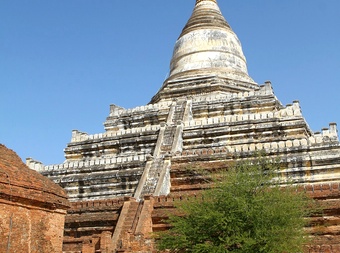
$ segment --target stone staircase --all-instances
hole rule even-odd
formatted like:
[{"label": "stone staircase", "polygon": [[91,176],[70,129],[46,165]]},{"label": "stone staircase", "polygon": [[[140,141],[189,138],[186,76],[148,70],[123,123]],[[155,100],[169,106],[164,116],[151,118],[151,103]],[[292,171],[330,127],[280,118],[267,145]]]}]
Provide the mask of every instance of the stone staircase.
[{"label": "stone staircase", "polygon": [[135,199],[131,198],[130,200],[125,202],[120,215],[116,228],[112,237],[112,245],[117,248],[115,250],[118,252],[124,252],[123,247],[124,249],[124,244],[123,242],[126,235],[131,234],[131,235],[135,234],[135,232],[140,216],[143,206],[143,201],[137,202]]},{"label": "stone staircase", "polygon": [[147,162],[145,169],[134,197],[138,199],[148,195],[153,195],[168,194],[170,190],[170,177],[171,155],[182,151],[182,144],[183,122],[189,118],[191,104],[191,100],[182,100],[175,102],[171,105],[166,123],[161,124],[161,126],[155,150],[153,156]]}]

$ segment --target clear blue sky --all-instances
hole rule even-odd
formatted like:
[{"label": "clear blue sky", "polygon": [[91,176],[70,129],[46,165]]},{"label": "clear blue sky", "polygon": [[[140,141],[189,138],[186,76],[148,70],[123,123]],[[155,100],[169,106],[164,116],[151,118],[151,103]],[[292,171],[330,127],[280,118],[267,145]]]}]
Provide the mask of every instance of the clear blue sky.
[{"label": "clear blue sky", "polygon": [[[0,0],[0,142],[17,152],[21,158],[32,157],[46,164],[60,163],[64,161],[63,150],[71,138],[72,129],[77,129],[91,134],[104,132],[103,123],[108,115],[110,104],[116,104],[126,108],[145,105],[158,90],[167,74],[174,44],[191,13],[195,0],[132,0]],[[263,0],[218,0],[222,12],[240,39],[248,62],[248,70],[253,79],[260,84],[267,80],[271,80],[277,97],[284,105],[295,100],[300,101],[304,115],[313,131],[318,131],[332,122],[338,122],[340,128],[339,97],[340,71],[340,0],[287,0],[283,1]]]}]

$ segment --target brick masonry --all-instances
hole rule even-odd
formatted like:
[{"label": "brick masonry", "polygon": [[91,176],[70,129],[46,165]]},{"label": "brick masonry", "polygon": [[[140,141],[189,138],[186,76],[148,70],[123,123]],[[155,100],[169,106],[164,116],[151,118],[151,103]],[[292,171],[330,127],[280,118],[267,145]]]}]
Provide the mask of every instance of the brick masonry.
[{"label": "brick masonry", "polygon": [[15,153],[4,146],[0,144],[0,238],[0,246],[1,252],[12,253],[24,252],[31,253],[60,253],[62,250],[62,246],[64,223],[66,211],[69,206],[66,193],[63,189],[35,171],[28,168]]}]

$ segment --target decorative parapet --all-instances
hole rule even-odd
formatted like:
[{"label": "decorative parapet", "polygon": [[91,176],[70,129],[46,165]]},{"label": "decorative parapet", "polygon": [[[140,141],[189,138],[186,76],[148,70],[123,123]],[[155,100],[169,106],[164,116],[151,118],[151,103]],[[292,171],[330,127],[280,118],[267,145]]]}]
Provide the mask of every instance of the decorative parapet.
[{"label": "decorative parapet", "polygon": [[310,142],[313,144],[319,144],[333,142],[339,142],[339,138],[338,134],[337,125],[336,123],[330,123],[329,126],[329,128],[323,128],[321,132],[315,132],[313,136],[310,137]]},{"label": "decorative parapet", "polygon": [[112,104],[110,106],[110,112],[109,116],[119,116],[121,112],[125,110],[125,108]]},{"label": "decorative parapet", "polygon": [[127,109],[113,105],[110,106],[110,113],[105,122],[104,121],[104,126],[106,131],[117,131],[126,129],[126,127],[131,127],[124,124],[125,119],[133,120],[135,116],[136,117],[138,124],[145,126],[149,124],[143,120],[146,115],[158,116],[156,115],[161,111],[167,111],[172,101],[165,101],[155,104],[150,104],[133,108]]},{"label": "decorative parapet", "polygon": [[194,119],[190,121],[184,122],[185,126],[185,127],[202,126],[206,125],[224,123],[237,122],[241,122],[253,120],[259,120],[279,118],[290,116],[291,117],[302,117],[300,108],[299,110],[299,105],[295,103],[296,104],[290,105],[289,105],[285,108],[276,112],[266,112],[246,114],[238,114],[216,117],[208,118],[196,120]]},{"label": "decorative parapet", "polygon": [[213,94],[207,94],[205,97],[203,93],[201,96],[193,96],[191,100],[195,103],[204,102],[211,102],[209,101],[216,102],[222,102],[220,103],[234,99],[241,98],[245,98],[257,96],[263,96],[274,95],[274,93],[272,87],[271,82],[267,81],[265,84],[260,86],[258,90],[254,90],[235,93],[231,93]]},{"label": "decorative parapet", "polygon": [[76,142],[84,140],[86,140],[90,137],[89,136],[87,133],[78,131],[79,130],[72,130],[72,135],[71,142]]},{"label": "decorative parapet", "polygon": [[[293,139],[274,142],[263,142],[255,143],[239,144],[224,146],[209,148],[186,150],[180,153],[176,153],[174,157],[179,157],[213,155],[230,153],[234,154],[242,152],[251,152],[264,151],[273,153],[278,152],[289,149],[306,149],[314,144],[329,144],[326,142],[324,142],[322,138],[308,137],[310,138]],[[322,137],[321,133],[319,137]]]},{"label": "decorative parapet", "polygon": [[110,112],[109,117],[114,116],[131,115],[137,113],[144,113],[147,111],[157,111],[161,109],[168,108],[169,106],[172,102],[170,101],[162,101],[162,102],[154,104],[150,104],[127,109],[114,105],[110,105]]},{"label": "decorative parapet", "polygon": [[147,155],[141,155],[127,156],[121,157],[105,158],[97,159],[82,161],[67,161],[61,164],[58,164],[45,166],[40,162],[36,161],[31,158],[26,158],[26,163],[28,167],[39,172],[51,171],[66,170],[85,168],[93,166],[98,166],[103,165],[101,166],[116,164],[121,164],[135,162],[145,162],[147,159]]},{"label": "decorative parapet", "polygon": [[115,199],[101,200],[83,201],[71,202],[71,207],[70,211],[85,209],[99,209],[111,207],[117,207],[117,209],[121,208],[121,207],[124,203],[127,200],[124,198],[119,198]]},{"label": "decorative parapet", "polygon": [[112,131],[108,131],[108,132],[91,135],[81,132],[77,130],[73,130],[72,135],[71,143],[86,141],[91,140],[96,140],[104,138],[111,137],[122,136],[128,134],[133,134],[158,131],[161,127],[158,125],[151,125],[149,126],[141,127],[126,129],[127,130]]},{"label": "decorative parapet", "polygon": [[260,86],[262,90],[269,92],[270,94],[274,94],[273,88],[271,82],[272,81],[267,80],[263,86]]},{"label": "decorative parapet", "polygon": [[302,148],[307,148],[309,145],[309,139],[293,139],[289,140],[274,142],[269,142],[245,144],[239,144],[226,146],[222,146],[213,148],[204,148],[200,149],[186,150],[181,153],[176,153],[176,157],[187,156],[196,156],[213,155],[225,153],[253,152],[262,151],[274,152],[278,152],[282,150],[297,148],[301,149]]},{"label": "decorative parapet", "polygon": [[315,198],[322,197],[324,198],[324,196],[330,197],[334,195],[340,195],[340,183],[338,182],[333,182],[331,183],[312,184],[304,185],[303,187],[304,191],[310,194]]},{"label": "decorative parapet", "polygon": [[[309,194],[313,197],[315,198],[322,197],[322,198],[325,196],[330,197],[333,195],[339,196],[340,194],[340,183],[338,182],[331,182],[329,183],[325,183],[305,184],[300,186],[298,190],[303,191],[304,191]],[[171,195],[171,194],[167,196],[153,196],[154,202],[154,206],[156,207],[167,206],[171,207],[175,204],[173,203],[177,203],[180,201],[186,201],[193,198],[202,198],[202,196],[200,192],[196,193],[187,192],[186,194],[180,195]],[[166,205],[165,203],[169,203],[171,205]]]},{"label": "decorative parapet", "polygon": [[189,192],[187,194],[183,195],[171,195],[171,194],[167,196],[152,196],[152,197],[154,200],[154,206],[159,207],[157,206],[162,206],[162,204],[166,203],[170,203],[170,206],[173,206],[175,202],[176,203],[177,203],[181,201],[186,201],[193,198],[202,198],[202,194],[196,194]]},{"label": "decorative parapet", "polygon": [[38,172],[43,171],[45,166],[44,166],[42,162],[35,160],[32,158],[26,158],[26,164],[29,168]]},{"label": "decorative parapet", "polygon": [[275,116],[279,118],[286,117],[298,116],[302,116],[302,113],[299,101],[293,101],[293,104],[289,104],[284,108],[275,113]]}]

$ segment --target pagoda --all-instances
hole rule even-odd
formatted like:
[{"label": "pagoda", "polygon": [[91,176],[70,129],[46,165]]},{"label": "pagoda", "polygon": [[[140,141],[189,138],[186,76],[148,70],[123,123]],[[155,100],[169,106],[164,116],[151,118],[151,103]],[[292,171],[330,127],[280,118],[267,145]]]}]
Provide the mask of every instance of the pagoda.
[{"label": "pagoda", "polygon": [[279,159],[282,164],[282,174],[291,178],[314,196],[334,205],[324,215],[325,220],[332,221],[332,227],[317,236],[318,247],[328,247],[333,253],[340,249],[339,231],[339,209],[340,149],[337,126],[334,122],[319,132],[313,132],[304,118],[298,100],[283,106],[275,95],[271,83],[258,84],[248,74],[246,61],[239,39],[223,16],[216,0],[197,0],[192,14],[176,42],[171,60],[169,76],[147,105],[127,109],[114,105],[110,105],[110,112],[104,124],[105,132],[92,135],[76,130],[72,131],[72,139],[65,149],[66,160],[62,164],[46,166],[32,159],[27,159],[27,164],[65,189],[72,204],[66,218],[63,253],[84,252],[154,252],[150,232],[166,229],[166,225],[162,223],[162,218],[172,205],[173,200],[192,195],[204,188],[204,179],[189,169],[196,166],[209,170],[226,166],[234,161],[250,158],[260,152],[271,158]]}]

